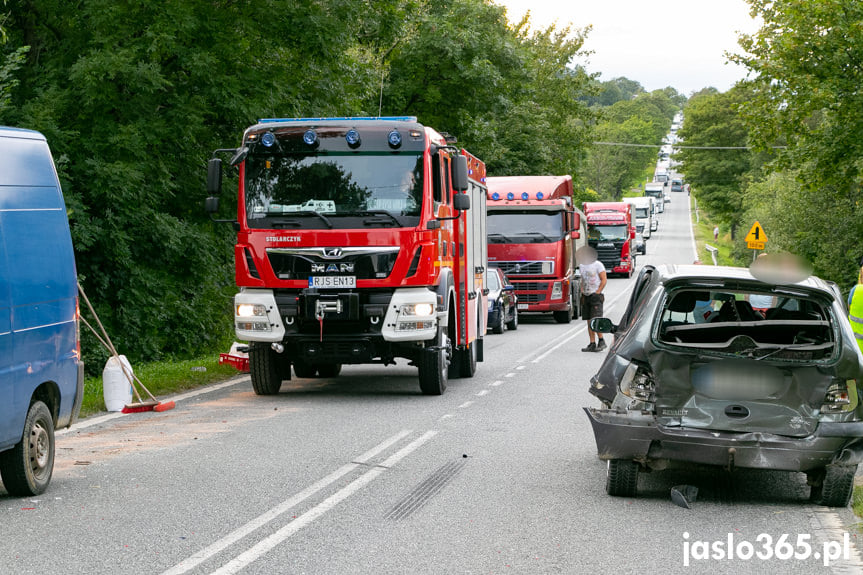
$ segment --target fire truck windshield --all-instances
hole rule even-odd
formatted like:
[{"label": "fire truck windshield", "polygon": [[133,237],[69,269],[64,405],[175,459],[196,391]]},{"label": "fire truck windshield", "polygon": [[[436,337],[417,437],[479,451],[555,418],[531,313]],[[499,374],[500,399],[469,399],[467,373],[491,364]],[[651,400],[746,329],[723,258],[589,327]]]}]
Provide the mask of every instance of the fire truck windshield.
[{"label": "fire truck windshield", "polygon": [[505,211],[496,211],[489,209],[487,215],[487,221],[488,243],[551,243],[560,241],[564,236],[562,212],[524,211],[509,210]]},{"label": "fire truck windshield", "polygon": [[410,227],[418,225],[423,195],[423,157],[417,153],[329,153],[281,154],[275,151],[269,154],[250,154],[245,161],[245,202],[248,225],[253,228],[309,228]]},{"label": "fire truck windshield", "polygon": [[588,224],[588,239],[593,240],[606,241],[623,240],[627,238],[627,226],[623,224],[619,225],[600,225]]}]

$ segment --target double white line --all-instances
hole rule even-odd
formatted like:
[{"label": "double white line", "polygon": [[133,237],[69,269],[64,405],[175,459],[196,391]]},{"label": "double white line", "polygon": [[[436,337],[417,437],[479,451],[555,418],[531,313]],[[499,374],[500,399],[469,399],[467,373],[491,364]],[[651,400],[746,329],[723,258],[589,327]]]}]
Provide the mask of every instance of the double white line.
[{"label": "double white line", "polygon": [[[367,485],[412,452],[416,450],[439,432],[431,430],[427,432],[326,499],[246,551],[238,555],[213,573],[220,575],[235,574],[256,560],[306,526]],[[360,467],[366,464],[373,458],[412,433],[410,430],[403,430],[358,457],[352,461],[281,503],[276,507],[259,516],[197,553],[166,571],[161,575],[180,575],[193,569],[243,538],[294,508],[308,498]]]}]

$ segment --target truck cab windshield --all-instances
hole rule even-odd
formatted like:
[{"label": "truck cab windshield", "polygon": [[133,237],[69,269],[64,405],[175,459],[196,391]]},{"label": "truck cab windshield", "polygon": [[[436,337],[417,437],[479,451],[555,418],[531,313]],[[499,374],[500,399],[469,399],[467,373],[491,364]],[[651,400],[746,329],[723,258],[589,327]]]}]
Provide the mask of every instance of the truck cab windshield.
[{"label": "truck cab windshield", "polygon": [[609,241],[624,240],[628,238],[626,225],[588,225],[588,240]]},{"label": "truck cab windshield", "polygon": [[512,243],[516,244],[541,243],[551,243],[560,241],[564,235],[562,212],[518,211],[509,210],[496,212],[490,209],[487,216],[488,243]]},{"label": "truck cab windshield", "polygon": [[423,159],[421,154],[313,152],[309,153],[281,154],[275,150],[267,154],[250,154],[245,161],[245,205],[248,225],[252,228],[306,228],[310,229],[388,227],[412,227],[418,225],[423,195]]}]

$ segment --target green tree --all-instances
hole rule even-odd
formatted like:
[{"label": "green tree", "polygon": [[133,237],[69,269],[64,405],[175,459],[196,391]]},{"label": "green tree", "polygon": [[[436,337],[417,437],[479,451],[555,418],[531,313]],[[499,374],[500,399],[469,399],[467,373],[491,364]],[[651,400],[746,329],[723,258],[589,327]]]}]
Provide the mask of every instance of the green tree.
[{"label": "green tree", "polygon": [[[732,56],[732,60],[745,65],[753,78],[754,94],[742,107],[752,142],[765,150],[778,143],[786,145],[788,149],[778,151],[774,169],[793,170],[799,179],[800,192],[784,199],[786,211],[802,209],[809,216],[804,227],[797,230],[799,237],[787,247],[801,254],[810,254],[815,268],[842,283],[853,281],[863,247],[863,221],[860,207],[863,200],[863,134],[863,93],[860,89],[863,73],[863,4],[855,0],[749,0],[752,14],[762,19],[763,25],[755,35],[741,37],[740,44],[746,53]],[[822,249],[812,251],[810,236],[820,238]]]},{"label": "green tree", "polygon": [[[678,107],[664,90],[640,94],[633,99],[621,100],[600,111],[600,119],[595,128],[595,137],[599,143],[591,147],[581,175],[582,182],[606,199],[616,201],[620,199],[624,191],[635,185],[639,184],[646,168],[655,161],[664,136],[667,132],[674,114]],[[633,143],[637,146],[626,146]]]},{"label": "green tree", "polygon": [[[729,225],[734,236],[736,229],[741,223],[742,214],[740,208],[746,183],[744,178],[752,168],[752,154],[745,148],[748,144],[748,130],[738,112],[738,107],[750,97],[751,89],[745,84],[739,84],[727,92],[721,94],[714,89],[704,90],[692,96],[684,109],[685,121],[679,133],[686,146],[678,154],[683,163],[681,169],[695,193],[700,205],[709,212],[712,218]],[[708,149],[695,149],[701,146]]]}]

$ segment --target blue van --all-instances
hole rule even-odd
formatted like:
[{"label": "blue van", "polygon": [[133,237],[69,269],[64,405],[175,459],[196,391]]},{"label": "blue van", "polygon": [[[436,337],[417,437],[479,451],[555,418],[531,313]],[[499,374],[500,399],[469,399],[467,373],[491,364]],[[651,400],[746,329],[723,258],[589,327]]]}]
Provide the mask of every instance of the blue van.
[{"label": "blue van", "polygon": [[52,157],[44,135],[33,131],[0,127],[0,477],[7,492],[12,495],[37,495],[46,489],[52,477],[55,445],[54,430],[72,425],[77,420],[83,395],[83,365],[80,354],[77,278],[72,244],[65,206]]}]

